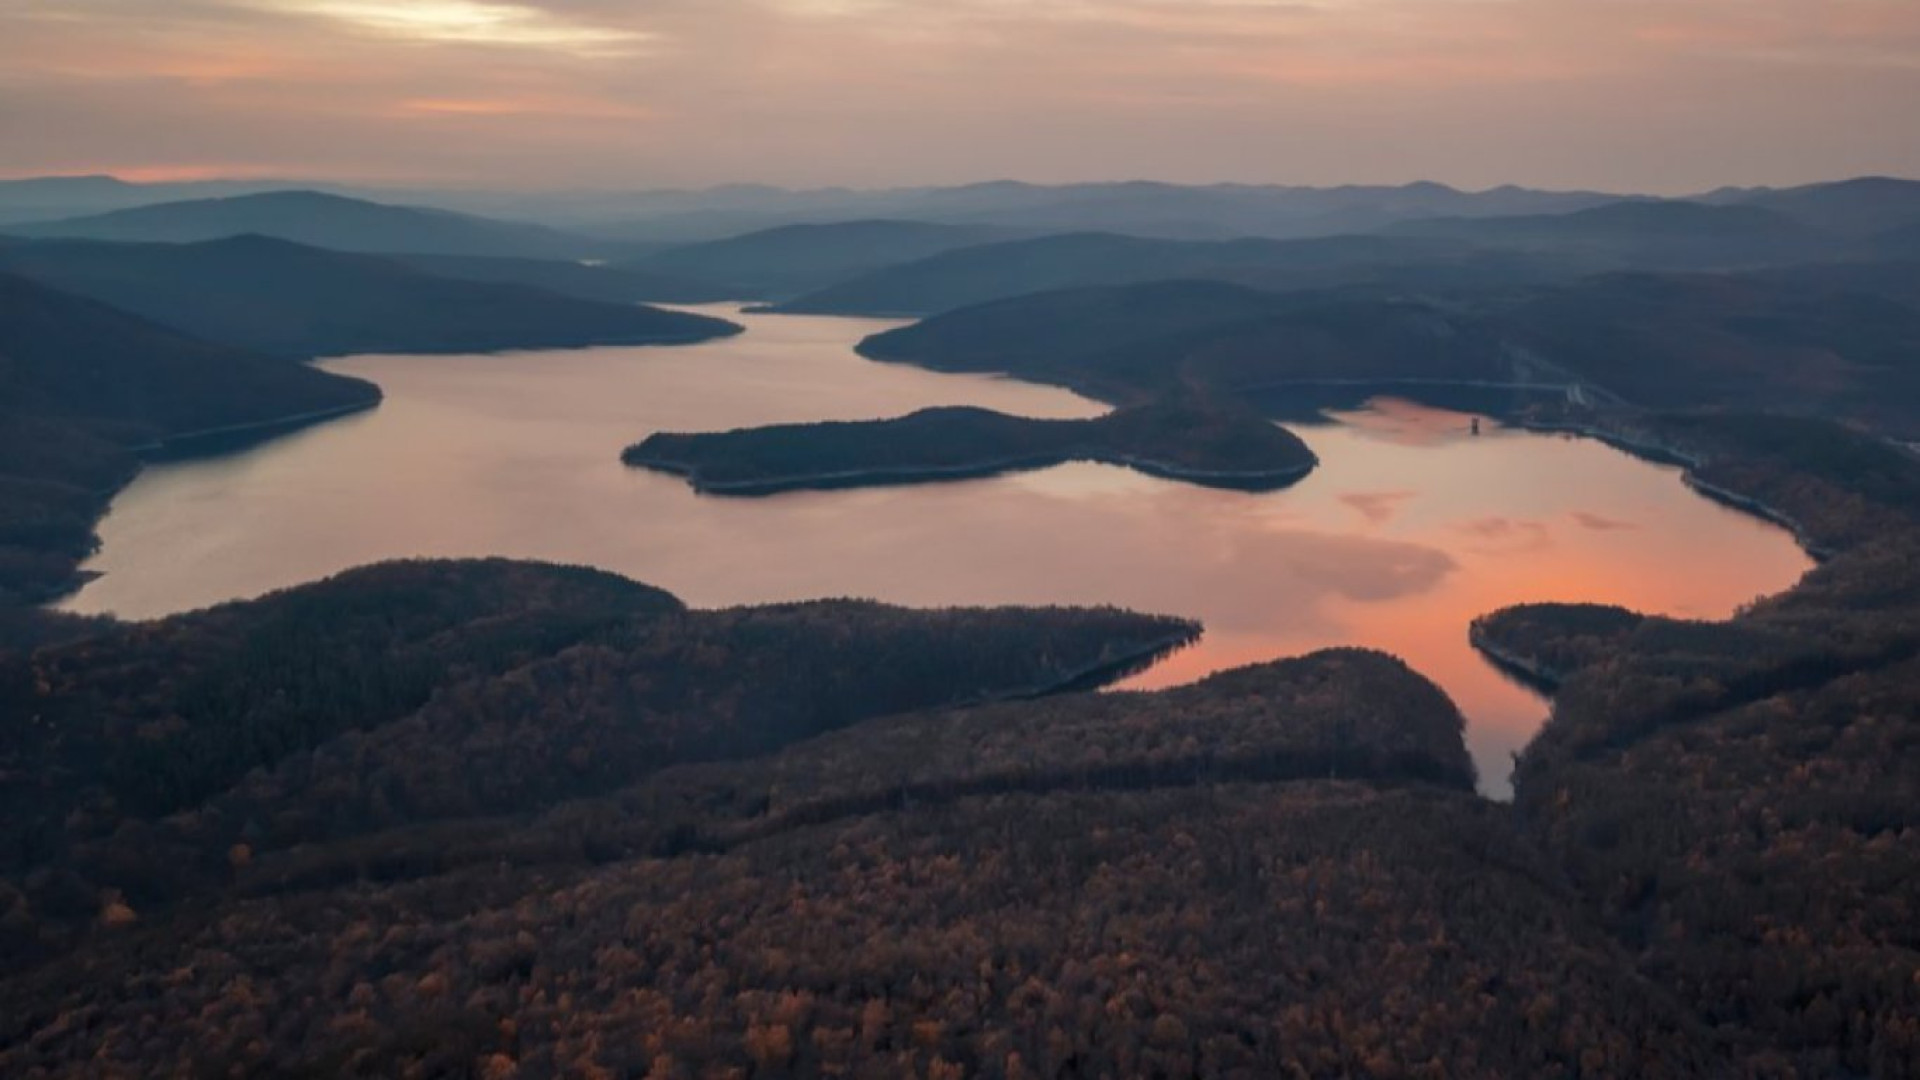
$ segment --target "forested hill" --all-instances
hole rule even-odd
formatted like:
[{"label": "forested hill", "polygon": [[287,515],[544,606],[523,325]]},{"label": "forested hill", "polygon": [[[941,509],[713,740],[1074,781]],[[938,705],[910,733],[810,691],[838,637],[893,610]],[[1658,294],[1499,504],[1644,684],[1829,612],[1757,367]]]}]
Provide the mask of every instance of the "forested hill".
[{"label": "forested hill", "polygon": [[741,291],[737,295],[784,299],[872,271],[948,251],[1007,238],[1009,231],[987,227],[890,220],[862,220],[813,224],[793,224],[722,239],[677,246],[621,263],[620,268],[729,285]]},{"label": "forested hill", "polygon": [[761,496],[788,490],[942,481],[1044,467],[1076,460],[1099,461],[1186,483],[1268,491],[1296,482],[1313,468],[1317,459],[1297,436],[1249,410],[1171,399],[1087,419],[1032,419],[968,407],[929,408],[896,419],[787,425],[693,434],[658,432],[623,452],[623,462],[683,475],[700,492]]},{"label": "forested hill", "polygon": [[0,274],[0,299],[7,317],[0,321],[0,352],[7,360],[5,405],[10,412],[75,422],[144,439],[247,422],[369,400],[371,388],[363,382],[189,337],[89,299],[64,293],[18,277]]},{"label": "forested hill", "polygon": [[736,287],[622,266],[554,259],[483,256],[401,255],[396,260],[436,277],[525,285],[576,298],[612,303],[704,304],[742,298],[744,291]]},{"label": "forested hill", "polygon": [[[1283,281],[1297,273],[1313,284],[1327,284],[1352,274],[1351,280],[1371,280],[1377,273],[1400,277],[1430,263],[1458,273],[1463,258],[1471,257],[1471,247],[1447,238],[1361,236],[1289,241],[1250,239],[1226,241],[1180,241],[1104,233],[1075,233],[974,245],[858,275],[784,302],[779,310],[807,313],[871,315],[926,315],[1043,291],[1185,279]],[[1512,266],[1521,279],[1554,272],[1548,265]]]},{"label": "forested hill", "polygon": [[1496,247],[1545,250],[1613,259],[1638,269],[1724,268],[1801,261],[1835,248],[1836,239],[1775,211],[1751,205],[1716,206],[1687,201],[1626,200],[1566,213],[1486,218],[1455,218],[1405,222],[1391,228],[1390,233],[1409,236],[1450,237]]},{"label": "forested hill", "polygon": [[568,296],[518,282],[444,278],[384,257],[338,253],[258,235],[190,244],[111,244],[87,242],[44,242],[0,248],[0,267],[69,291],[84,294],[208,340],[295,358],[363,352],[470,352],[615,344],[685,344],[739,332],[735,324],[687,313]]},{"label": "forested hill", "polygon": [[[1713,1057],[1709,1034],[1580,919],[1494,806],[1473,796],[1459,713],[1437,688],[1388,656],[1347,649],[1246,669],[1170,693],[1027,695],[1188,638],[1191,625],[1107,610],[913,612],[848,601],[689,613],[659,594],[590,572],[495,562],[402,564],[44,652],[9,673],[9,760],[28,829],[3,892],[10,975],[0,981],[0,1064],[12,1072],[110,1060],[133,1072],[289,1068],[341,1073],[775,1070],[800,1075],[1001,1072],[1014,1068],[1224,1074],[1298,1067],[1343,1072],[1427,1054],[1466,1076],[1592,1073],[1657,1060],[1653,1075],[1686,1075]],[[142,1025],[157,1006],[182,1022]]]},{"label": "forested hill", "polygon": [[1920,459],[1880,440],[1822,422],[1751,416],[1644,417],[1610,432],[1620,439],[1684,452],[1696,484],[1780,517],[1829,558],[1792,591],[1757,603],[1726,624],[1644,617],[1613,609],[1531,604],[1480,619],[1474,633],[1483,646],[1557,686],[1552,718],[1517,764],[1515,809],[1534,841],[1568,872],[1598,922],[1633,948],[1644,970],[1669,972],[1748,1056],[1754,1070],[1801,1076],[1910,1077],[1919,1059],[1920,938],[1912,915],[1920,906]]},{"label": "forested hill", "polygon": [[1586,417],[1613,439],[1687,459],[1694,484],[1789,518],[1831,558],[1799,587],[1720,624],[1566,608],[1495,617],[1481,634],[1560,674],[1554,718],[1520,763],[1512,807],[1474,796],[1458,711],[1435,686],[1387,655],[1346,649],[1250,667],[1162,693],[1046,693],[1191,639],[1192,624],[1111,610],[910,611],[850,600],[691,612],[661,592],[594,571],[502,562],[426,562],[371,568],[253,602],[105,632],[0,663],[8,859],[0,896],[0,1071],[62,1073],[102,1062],[134,1075],[300,1068],[330,1075],[612,1073],[846,1075],[1391,1075],[1396,1068],[1467,1077],[1910,1076],[1916,1042],[1916,718],[1920,718],[1920,462],[1883,442],[1818,420],[1626,413]]},{"label": "forested hill", "polygon": [[1045,692],[1066,684],[1111,677],[1196,635],[1192,623],[1110,610],[1004,610],[916,612],[852,600],[690,613],[669,595],[595,570],[494,561],[414,562],[371,567],[257,600],[143,625],[115,627],[76,643],[0,659],[0,802],[6,809],[0,868],[35,914],[30,926],[7,923],[10,964],[46,959],[91,934],[92,908],[71,898],[109,888],[154,916],[189,898],[223,894],[231,883],[228,850],[243,843],[262,859],[276,851],[349,874],[376,847],[411,844],[406,829],[436,820],[488,819],[619,788],[668,765],[754,755],[871,716]]},{"label": "forested hill", "polygon": [[1038,294],[962,309],[869,337],[857,347],[862,356],[949,371],[1005,372],[1029,380],[1066,386],[1098,399],[1131,404],[1191,386],[1232,399],[1258,387],[1315,379],[1352,380],[1397,378],[1511,382],[1515,364],[1498,325],[1470,310],[1421,299],[1325,292],[1272,294],[1219,283],[1174,281]]},{"label": "forested hill", "polygon": [[964,308],[870,337],[858,347],[862,355],[949,371],[1001,372],[1067,386],[1106,400],[1133,402],[1177,386],[1197,386],[1228,395],[1314,380],[1447,381],[1587,386],[1599,394],[1648,407],[1765,410],[1844,418],[1898,437],[1920,435],[1920,263],[1909,261],[1791,265],[1739,273],[1612,273],[1559,284],[1441,296],[1396,290],[1340,289],[1268,293],[1217,282],[1173,281],[1041,293]]},{"label": "forested hill", "polygon": [[99,303],[0,272],[0,609],[72,587],[75,562],[93,549],[92,526],[113,491],[136,469],[135,449],[148,444],[206,430],[274,424],[371,406],[380,399],[375,386],[283,360],[192,339]]}]

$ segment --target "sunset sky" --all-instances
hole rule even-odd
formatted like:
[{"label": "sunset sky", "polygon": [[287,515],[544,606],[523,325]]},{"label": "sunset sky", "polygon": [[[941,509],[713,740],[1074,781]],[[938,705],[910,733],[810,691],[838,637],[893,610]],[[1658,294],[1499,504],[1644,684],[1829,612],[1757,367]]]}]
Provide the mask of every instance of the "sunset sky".
[{"label": "sunset sky", "polygon": [[1501,183],[1682,193],[1729,183],[1792,183],[1870,173],[1920,175],[1920,0],[309,0],[0,0],[0,175],[111,172],[131,178],[286,177],[504,187],[630,188],[744,181],[869,187],[1012,177],[1044,182],[1125,178],[1318,184],[1433,179],[1473,188]]}]

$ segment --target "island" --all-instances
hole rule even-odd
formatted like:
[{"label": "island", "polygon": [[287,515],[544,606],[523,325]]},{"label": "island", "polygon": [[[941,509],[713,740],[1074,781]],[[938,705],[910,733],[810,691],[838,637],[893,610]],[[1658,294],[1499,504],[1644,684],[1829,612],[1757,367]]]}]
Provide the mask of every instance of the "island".
[{"label": "island", "polygon": [[657,433],[623,452],[624,463],[684,476],[698,492],[726,495],[764,495],[793,490],[851,487],[974,478],[1083,460],[1125,466],[1154,476],[1220,488],[1270,491],[1296,482],[1317,466],[1317,458],[1297,436],[1251,412],[1191,399],[1158,401],[1089,419],[1038,419],[1012,416],[976,407],[929,408],[895,419],[780,425],[712,433]]}]

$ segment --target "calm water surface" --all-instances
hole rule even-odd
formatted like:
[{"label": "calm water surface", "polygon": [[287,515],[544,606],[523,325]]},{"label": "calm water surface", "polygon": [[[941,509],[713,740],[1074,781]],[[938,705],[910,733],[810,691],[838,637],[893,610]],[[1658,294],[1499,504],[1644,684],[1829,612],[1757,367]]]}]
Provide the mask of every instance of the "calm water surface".
[{"label": "calm water surface", "polygon": [[1724,618],[1739,604],[1791,585],[1810,564],[1785,533],[1693,495],[1672,469],[1640,462],[1592,441],[1488,428],[1473,438],[1465,415],[1385,400],[1298,430],[1323,464],[1297,487],[1265,495],[1204,489],[1092,464],[939,485],[729,499],[694,495],[679,479],[621,466],[619,450],[655,430],[713,430],[775,422],[884,417],[935,404],[973,404],[1030,416],[1091,417],[1103,407],[1059,389],[868,362],[850,352],[860,337],[894,323],[834,318],[738,315],[748,334],[690,348],[633,347],[448,357],[364,356],[326,362],[328,369],[377,381],[388,395],[380,408],[219,459],[153,466],[115,500],[90,569],[104,574],[68,601],[71,610],[148,618],[292,585],[373,560],[412,555],[506,555],[599,565],[666,588],[698,607],[829,596],[868,596],[909,605],[1107,603],[1201,618],[1206,638],[1130,682],[1140,688],[1176,684],[1218,669],[1343,643],[1392,650],[1444,686],[1464,710],[1486,791],[1504,794],[1510,759],[1545,717],[1544,702],[1496,673],[1467,646],[1466,625],[1477,614],[1522,600],[1605,601],[1679,616]]}]

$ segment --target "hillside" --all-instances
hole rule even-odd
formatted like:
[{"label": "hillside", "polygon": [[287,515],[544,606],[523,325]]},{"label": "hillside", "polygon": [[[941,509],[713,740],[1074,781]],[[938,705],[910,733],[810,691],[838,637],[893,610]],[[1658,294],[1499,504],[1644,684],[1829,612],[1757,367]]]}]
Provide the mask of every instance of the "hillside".
[{"label": "hillside", "polygon": [[1636,953],[1642,969],[1662,971],[1712,1005],[1706,1014],[1777,1067],[1791,1063],[1799,1075],[1905,1077],[1920,1058],[1920,1038],[1909,1022],[1920,1008],[1920,939],[1910,914],[1920,902],[1920,761],[1920,483],[1920,460],[1877,439],[1825,423],[1747,416],[1642,418],[1616,434],[1673,448],[1692,459],[1695,482],[1747,499],[1792,522],[1829,559],[1794,590],[1756,604],[1727,623],[1710,623],[1533,605],[1494,614],[1476,626],[1483,642],[1550,674],[1557,687],[1552,717],[1517,764],[1515,808],[1537,844],[1569,872],[1594,918]]},{"label": "hillside", "polygon": [[1886,177],[1863,177],[1850,180],[1782,189],[1738,189],[1706,195],[1706,202],[1753,207],[1784,215],[1813,228],[1859,236],[1864,236],[1920,222],[1920,181]]},{"label": "hillside", "polygon": [[1381,234],[1291,240],[1182,241],[1096,233],[1067,234],[968,247],[854,276],[780,304],[779,310],[835,314],[927,315],[1043,291],[1189,278],[1231,281],[1274,290],[1323,289],[1353,284],[1433,294],[1547,284],[1613,269],[1671,270],[1741,268],[1872,253],[1864,241],[1827,236],[1773,211],[1753,207],[1638,200],[1609,203],[1564,214],[1427,219],[1401,222]]},{"label": "hillside", "polygon": [[1606,259],[1621,267],[1652,269],[1720,269],[1809,260],[1827,253],[1850,250],[1845,244],[1774,210],[1748,205],[1715,206],[1685,201],[1625,200],[1567,213],[1483,218],[1446,218],[1404,222],[1389,231],[1397,235],[1453,238],[1492,247],[1548,251]]},{"label": "hillside", "polygon": [[375,386],[281,360],[196,340],[88,299],[59,292],[22,278],[0,273],[0,607],[55,594],[75,585],[74,564],[93,549],[92,525],[111,495],[136,469],[135,451],[142,446],[208,430],[274,424],[368,407],[380,400]]},{"label": "hillside", "polygon": [[113,244],[89,242],[40,242],[0,249],[0,268],[95,298],[203,338],[254,350],[298,358],[365,352],[463,352],[598,345],[694,342],[739,331],[733,324],[680,312],[577,299],[525,285],[440,278],[383,257],[343,254],[256,235],[194,244]]},{"label": "hillside", "polygon": [[1136,403],[1188,386],[1231,395],[1302,380],[1453,379],[1504,381],[1515,379],[1514,364],[1501,335],[1484,318],[1450,305],[1335,293],[1268,294],[1216,284],[1169,282],[1102,290],[1071,290],[1040,294],[954,311],[865,339],[858,350],[867,357],[949,371],[1008,372],[1030,380],[1065,386],[1106,401]]},{"label": "hillside", "polygon": [[1046,364],[1062,364],[1144,342],[1268,318],[1294,302],[1273,293],[1216,281],[1172,280],[1111,287],[1087,287],[1039,292],[990,302],[928,317],[920,322],[869,337],[858,348],[872,358],[915,363],[940,370],[1022,373]]},{"label": "hillside", "polygon": [[609,303],[705,304],[740,298],[741,290],[732,287],[622,266],[549,259],[446,255],[396,255],[399,262],[436,277],[528,286],[571,297]]},{"label": "hillside", "polygon": [[1044,692],[1062,683],[1117,674],[1129,664],[1192,639],[1192,623],[1110,610],[1047,609],[916,612],[853,600],[689,613],[669,595],[595,570],[489,560],[404,562],[371,567],[253,601],[107,632],[27,658],[0,657],[0,804],[7,808],[0,852],[0,902],[26,889],[36,925],[0,930],[9,965],[49,959],[93,934],[89,912],[48,902],[75,887],[52,874],[115,890],[155,915],[175,904],[227,891],[231,845],[245,843],[269,876],[339,858],[358,861],[368,836],[408,844],[408,830],[435,820],[458,821],[533,810],[618,789],[670,765],[751,757],[872,716]]},{"label": "hillside", "polygon": [[1265,238],[1284,239],[1323,237],[1375,231],[1396,221],[1447,214],[1479,216],[1578,209],[1611,198],[1593,193],[1542,191],[1509,186],[1469,192],[1431,181],[1394,185],[1343,185],[1327,187],[1234,184],[1182,185],[1141,180],[1053,186],[992,182],[930,192],[924,197],[928,207],[940,207],[938,220],[977,220],[1046,231],[1121,231],[1144,236],[1193,239]]},{"label": "hillside", "polygon": [[621,268],[722,284],[740,290],[739,294],[769,299],[784,299],[880,268],[1003,238],[1003,230],[908,221],[869,220],[783,226],[720,240],[675,247],[620,264]]},{"label": "hillside", "polygon": [[137,242],[187,243],[253,234],[336,250],[376,253],[525,256],[576,258],[594,253],[592,241],[535,225],[505,222],[440,210],[390,205],[312,191],[276,191],[147,205],[74,218],[9,226],[8,231],[22,237]]},{"label": "hillside", "polygon": [[1908,260],[1920,260],[1920,220],[1910,224],[1877,234],[1871,241],[1872,250],[1884,258]]},{"label": "hillside", "polygon": [[259,193],[287,186],[266,181],[217,180],[174,182],[133,183],[108,175],[78,175],[33,177],[0,180],[0,227],[21,223],[40,223],[159,203]]},{"label": "hillside", "polygon": [[1069,387],[1109,401],[1138,401],[1182,384],[1237,394],[1308,381],[1457,381],[1585,386],[1597,393],[1657,408],[1748,408],[1843,417],[1898,436],[1920,431],[1920,269],[1909,263],[1794,265],[1736,274],[1653,273],[1611,274],[1523,290],[1475,290],[1444,298],[1401,297],[1383,289],[1266,294],[1190,281],[1043,293],[953,311],[868,338],[859,349],[866,356],[951,371],[1002,372]]},{"label": "hillside", "polygon": [[799,190],[735,184],[705,190],[648,192],[610,198],[595,212],[607,234],[654,240],[683,240],[737,234],[789,224],[882,219],[915,221],[1036,233],[1102,231],[1171,239],[1301,238],[1369,232],[1401,220],[1447,215],[1476,216],[1574,210],[1620,197],[1589,192],[1553,192],[1506,186],[1472,193],[1429,182],[1393,186],[1347,185],[1321,188],[1246,184],[1183,185],[1143,181],[1099,182],[1047,185],[1001,180],[955,186],[867,190],[831,189]]},{"label": "hillside", "polygon": [[1108,234],[1072,234],[970,247],[856,276],[777,306],[784,311],[833,314],[926,315],[1042,291],[1184,279],[1229,281],[1267,289],[1329,288],[1345,284],[1447,291],[1468,286],[1501,286],[1553,280],[1598,268],[1600,264],[1550,255],[1489,251],[1449,238],[1346,236],[1306,240],[1177,241]]},{"label": "hillside", "polygon": [[714,494],[761,495],[803,488],[834,488],[963,479],[1085,460],[1133,468],[1160,477],[1208,486],[1268,490],[1298,481],[1317,461],[1298,437],[1253,413],[1195,403],[1162,401],[1089,419],[1049,420],[1016,417],[972,407],[929,408],[897,419],[784,425],[702,434],[656,433],[622,453],[624,463],[683,475],[697,491]]},{"label": "hillside", "polygon": [[1870,279],[1821,273],[1730,275],[1609,275],[1543,294],[1503,313],[1524,345],[1628,399],[1661,408],[1764,409],[1842,417],[1895,434],[1920,431],[1920,309],[1891,297],[1911,293],[1920,276],[1914,269],[1887,268]]},{"label": "hillside", "polygon": [[[51,791],[86,793],[5,889],[10,974],[0,984],[0,1067],[19,1072],[106,1059],[136,1070],[292,1068],[331,1072],[779,1069],[800,1076],[1043,1067],[1072,1072],[1357,1070],[1418,1054],[1438,1055],[1462,1076],[1557,1075],[1662,1062],[1650,1075],[1689,1075],[1716,1051],[1708,1031],[1578,914],[1497,808],[1474,797],[1457,711],[1434,686],[1385,655],[1345,649],[1227,673],[1190,688],[1154,694],[1073,694],[952,707],[968,698],[1006,696],[1193,629],[1116,611],[914,612],[841,602],[704,614],[600,574],[494,562],[399,564],[42,654],[32,684],[0,681],[49,717],[109,717],[104,731],[180,716],[119,770],[98,767],[96,726],[45,725],[72,745],[24,744]],[[133,797],[189,747],[258,751],[272,745],[205,736],[261,728],[298,737],[283,762],[164,820]],[[275,690],[336,684],[304,668],[315,647],[377,662],[356,729],[299,727]],[[400,624],[367,618],[383,592],[404,599]],[[467,656],[469,672],[432,684],[445,655]],[[142,1031],[157,997],[182,1023]],[[234,673],[236,692],[181,710]],[[273,1020],[290,1000],[307,1001],[294,1024]],[[521,589],[545,597],[529,611],[508,599]]]}]

